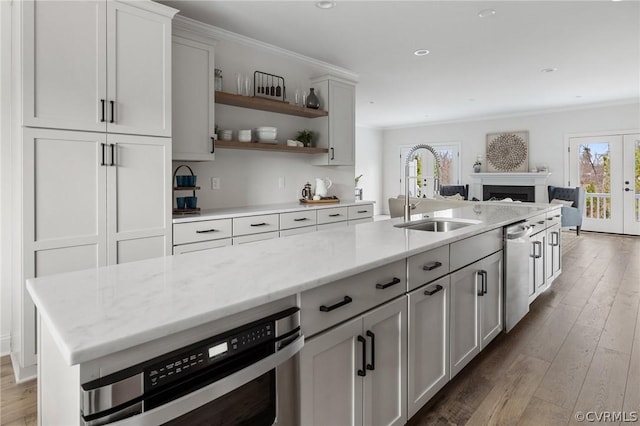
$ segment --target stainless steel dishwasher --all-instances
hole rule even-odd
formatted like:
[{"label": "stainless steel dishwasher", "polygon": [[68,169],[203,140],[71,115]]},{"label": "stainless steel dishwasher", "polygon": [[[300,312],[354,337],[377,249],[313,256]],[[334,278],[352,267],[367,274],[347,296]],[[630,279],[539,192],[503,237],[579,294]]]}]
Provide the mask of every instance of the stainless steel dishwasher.
[{"label": "stainless steel dishwasher", "polygon": [[530,252],[530,242],[529,237],[532,233],[532,229],[528,221],[522,221],[505,228],[505,242],[504,285],[504,293],[505,331],[508,332],[529,312],[529,281],[531,264],[529,260]]}]

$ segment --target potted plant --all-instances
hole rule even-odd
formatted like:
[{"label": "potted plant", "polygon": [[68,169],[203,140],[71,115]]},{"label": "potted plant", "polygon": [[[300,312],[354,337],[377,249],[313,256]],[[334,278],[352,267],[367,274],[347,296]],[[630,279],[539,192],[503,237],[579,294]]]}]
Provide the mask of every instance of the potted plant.
[{"label": "potted plant", "polygon": [[299,131],[297,135],[296,140],[301,142],[303,143],[305,147],[310,147],[312,146],[313,136],[313,132],[309,130],[305,129],[306,130]]},{"label": "potted plant", "polygon": [[355,177],[355,186],[357,189],[359,181],[363,176],[363,174],[358,175],[360,176]]}]

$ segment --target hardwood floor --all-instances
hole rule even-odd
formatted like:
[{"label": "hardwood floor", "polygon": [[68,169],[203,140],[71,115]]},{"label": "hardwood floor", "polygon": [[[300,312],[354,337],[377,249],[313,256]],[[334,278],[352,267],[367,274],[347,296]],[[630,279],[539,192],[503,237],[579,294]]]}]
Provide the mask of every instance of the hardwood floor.
[{"label": "hardwood floor", "polygon": [[[549,425],[576,424],[575,412],[625,411],[629,415],[640,410],[640,238],[583,232],[579,238],[564,231],[563,272],[550,289],[534,302],[528,315],[508,334],[501,334],[418,413],[409,422],[410,426],[441,424],[446,425]],[[35,425],[36,389],[35,381],[15,385],[9,357],[2,357],[0,425]]]}]

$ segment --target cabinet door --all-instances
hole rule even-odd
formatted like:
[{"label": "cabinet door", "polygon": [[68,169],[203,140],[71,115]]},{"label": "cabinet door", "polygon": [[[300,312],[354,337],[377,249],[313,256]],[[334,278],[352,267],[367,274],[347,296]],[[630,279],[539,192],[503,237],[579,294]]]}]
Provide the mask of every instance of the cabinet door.
[{"label": "cabinet door", "polygon": [[335,81],[329,81],[329,165],[354,165],[355,134],[355,86]]},{"label": "cabinet door", "polygon": [[482,271],[484,271],[485,289],[481,298],[481,319],[480,323],[481,343],[481,348],[483,348],[501,332],[503,328],[503,252],[500,251],[482,260]]},{"label": "cabinet door", "polygon": [[301,416],[299,424],[307,426],[323,426],[330,425],[353,426],[362,424],[362,398],[363,386],[361,378],[358,374],[358,370],[363,368],[362,351],[364,343],[358,340],[362,330],[362,318],[357,318],[308,340],[300,353],[300,388]]},{"label": "cabinet door", "polygon": [[106,104],[106,1],[25,1],[17,3],[22,7],[23,19],[23,122],[24,126],[95,131],[105,131],[106,123],[102,118],[102,99]]},{"label": "cabinet door", "polygon": [[545,253],[546,259],[546,279],[549,284],[559,273],[561,269],[560,262],[560,256],[561,240],[560,227],[556,225],[548,229],[546,235],[546,249]]},{"label": "cabinet door", "polygon": [[532,265],[532,273],[533,275],[530,288],[529,304],[545,289],[546,283],[546,272],[545,268],[546,248],[545,241],[546,243],[546,236],[544,231],[531,237],[532,249],[532,255],[531,259]]},{"label": "cabinet door", "polygon": [[212,138],[214,134],[214,98],[215,94],[214,85],[214,47],[210,45],[191,40],[174,35],[172,45],[172,97],[173,125],[172,129],[173,149],[173,160],[188,161],[209,161],[214,159],[214,147]]},{"label": "cabinet door", "polygon": [[449,277],[444,277],[433,283],[412,292],[408,295],[409,331],[409,344],[408,409],[408,417],[410,418],[449,381],[449,304],[450,290]]},{"label": "cabinet door", "polygon": [[108,175],[108,221],[109,263],[113,264],[169,255],[172,247],[171,206],[170,139],[109,134],[107,139],[109,160]]},{"label": "cabinet door", "polygon": [[479,336],[480,282],[480,273],[482,269],[481,260],[451,274],[451,293],[450,318],[451,322],[450,331],[450,367],[451,377],[453,377],[480,352],[481,345]]},{"label": "cabinet door", "polygon": [[407,324],[407,314],[406,299],[402,297],[367,314],[363,318],[363,335],[367,341],[367,367],[364,379],[364,416],[363,421],[365,425],[403,425],[407,422],[406,402]]},{"label": "cabinet door", "polygon": [[107,89],[109,104],[107,108],[107,131],[115,133],[162,136],[171,136],[171,19],[130,5],[110,0],[107,4]]}]

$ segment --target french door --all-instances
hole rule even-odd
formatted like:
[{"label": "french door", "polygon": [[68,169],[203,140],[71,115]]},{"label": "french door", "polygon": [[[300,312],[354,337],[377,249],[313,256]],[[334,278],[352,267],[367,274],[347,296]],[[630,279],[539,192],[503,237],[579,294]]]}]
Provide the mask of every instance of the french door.
[{"label": "french door", "polygon": [[569,186],[581,186],[586,190],[585,209],[582,229],[587,230],[623,234],[640,235],[640,134],[615,134],[599,136],[575,137],[569,138]]}]

